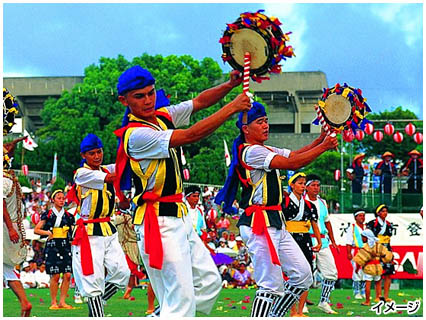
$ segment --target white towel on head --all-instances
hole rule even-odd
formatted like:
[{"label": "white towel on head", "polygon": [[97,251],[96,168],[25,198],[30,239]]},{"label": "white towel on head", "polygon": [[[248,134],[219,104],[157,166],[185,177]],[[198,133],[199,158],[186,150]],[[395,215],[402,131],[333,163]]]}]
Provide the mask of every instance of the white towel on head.
[{"label": "white towel on head", "polygon": [[368,245],[370,248],[374,247],[375,243],[379,240],[370,229],[366,229],[361,232],[361,235],[366,237],[368,239],[367,241]]}]

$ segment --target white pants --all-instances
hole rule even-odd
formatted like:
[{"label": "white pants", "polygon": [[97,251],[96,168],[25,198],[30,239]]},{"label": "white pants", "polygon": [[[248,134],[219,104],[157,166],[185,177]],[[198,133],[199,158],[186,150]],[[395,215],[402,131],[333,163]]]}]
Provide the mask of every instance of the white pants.
[{"label": "white pants", "polygon": [[8,281],[19,281],[19,278],[17,274],[14,270],[14,267],[10,265],[3,263],[3,280],[7,282]]},{"label": "white pants", "polygon": [[268,227],[269,234],[276,249],[281,265],[280,267],[272,263],[268,245],[265,236],[252,233],[252,228],[247,226],[240,226],[240,234],[248,249],[251,258],[253,262],[254,272],[254,279],[261,290],[269,291],[282,296],[284,292],[284,288],[283,271],[289,277],[288,284],[294,287],[306,290],[311,286],[313,279],[310,266],[300,248],[288,231],[284,229],[278,230],[273,227]]},{"label": "white pants", "polygon": [[367,274],[361,270],[360,273],[362,277],[362,280],[365,281],[380,281],[382,276],[380,275],[371,275]]},{"label": "white pants", "polygon": [[328,280],[335,281],[338,279],[338,274],[337,269],[335,263],[334,257],[330,248],[331,247],[325,247],[327,248],[322,248],[319,252],[315,253],[316,257],[316,264],[318,269],[321,273],[324,279]]},{"label": "white pants", "polygon": [[193,229],[191,217],[186,215],[181,218],[162,216],[158,216],[158,220],[163,248],[163,265],[161,270],[149,267],[149,256],[145,253],[144,244],[144,225],[135,225],[135,230],[138,236],[138,247],[156,297],[161,307],[160,313],[162,317],[172,316],[177,317],[194,317],[197,311],[209,314],[221,290],[221,278],[217,268],[209,252]]},{"label": "white pants", "polygon": [[352,280],[355,281],[363,281],[363,273],[362,268],[359,269],[357,273],[356,270],[356,263],[352,261],[351,262],[353,269]]},{"label": "white pants", "polygon": [[118,234],[117,232],[110,236],[89,236],[92,256],[94,273],[91,275],[83,275],[81,264],[80,250],[80,246],[72,245],[72,260],[73,272],[76,283],[83,297],[94,297],[103,295],[106,281],[116,284],[119,288],[126,288],[130,275],[130,271],[123,251],[118,239]]}]

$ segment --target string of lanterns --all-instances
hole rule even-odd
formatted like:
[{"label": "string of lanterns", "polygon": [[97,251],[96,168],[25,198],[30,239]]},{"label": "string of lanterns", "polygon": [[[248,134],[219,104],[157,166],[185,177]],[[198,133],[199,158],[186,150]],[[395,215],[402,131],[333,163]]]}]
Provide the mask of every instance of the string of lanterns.
[{"label": "string of lanterns", "polygon": [[[352,142],[355,138],[359,141],[363,140],[366,134],[373,135],[373,139],[378,142],[383,140],[385,134],[389,136],[393,136],[393,140],[397,143],[401,143],[404,139],[404,135],[400,132],[395,130],[394,126],[390,123],[386,124],[383,129],[384,133],[378,130],[375,131],[374,125],[371,123],[366,123],[364,130],[358,129],[355,132],[351,129],[343,131],[343,139],[347,142]],[[414,141],[418,144],[421,144],[423,140],[423,136],[421,132],[416,132],[416,126],[410,122],[405,126],[405,132],[408,136],[412,136]]]}]

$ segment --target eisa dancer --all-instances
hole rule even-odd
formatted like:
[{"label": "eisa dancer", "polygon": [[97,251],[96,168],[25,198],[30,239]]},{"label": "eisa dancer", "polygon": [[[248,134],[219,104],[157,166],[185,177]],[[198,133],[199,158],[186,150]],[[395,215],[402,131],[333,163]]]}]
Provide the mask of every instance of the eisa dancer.
[{"label": "eisa dancer", "polygon": [[[51,209],[43,213],[37,225],[35,226],[34,233],[40,235],[48,237],[45,246],[44,251],[46,262],[46,273],[50,275],[50,284],[51,304],[50,309],[73,309],[73,307],[65,303],[71,277],[72,267],[71,240],[72,231],[75,221],[74,216],[64,209],[65,198],[63,190],[59,189],[52,192],[51,199],[53,205]],[[61,273],[62,275],[62,281],[60,287],[60,296],[59,305],[57,302],[57,294]]]},{"label": "eisa dancer", "polygon": [[[283,202],[283,211],[285,219],[285,225],[286,229],[292,236],[302,251],[311,268],[311,272],[313,272],[313,252],[318,252],[321,248],[321,241],[320,234],[317,223],[318,217],[316,206],[309,202],[304,195],[306,179],[306,175],[302,172],[298,172],[291,177],[288,182],[292,191],[289,196],[286,196]],[[308,293],[308,289],[301,295],[298,307],[294,305],[291,311],[291,316],[302,316],[304,306]],[[309,232],[311,226],[318,243],[314,246],[313,246]]]},{"label": "eisa dancer", "polygon": [[[117,155],[117,189],[128,190],[131,186],[132,177],[135,188],[135,194],[132,200],[136,206],[134,220],[135,230],[140,239],[138,243],[140,252],[156,297],[160,305],[160,313],[162,317],[171,316],[176,317],[195,316],[197,311],[209,314],[219,294],[221,287],[221,279],[217,269],[208,251],[194,230],[183,200],[183,184],[180,170],[181,166],[176,148],[180,146],[196,142],[210,134],[235,113],[250,109],[250,99],[242,93],[215,113],[186,129],[177,129],[189,124],[190,117],[193,113],[211,106],[218,102],[230,91],[241,83],[237,73],[231,72],[230,80],[215,87],[205,90],[193,99],[170,106],[155,88],[155,80],[149,71],[139,66],[128,68],[119,78],[117,87],[120,101],[127,108],[122,128],[114,132],[121,139]],[[117,193],[123,206],[125,200],[121,193]]]},{"label": "eisa dancer", "polygon": [[[6,282],[18,299],[21,307],[21,317],[29,317],[31,312],[32,306],[27,297],[22,284],[14,270],[14,266],[19,264],[25,261],[27,250],[25,244],[25,229],[22,222],[24,218],[22,207],[23,205],[21,187],[18,180],[14,172],[11,168],[11,162],[17,143],[25,139],[27,137],[21,137],[3,145],[3,280]],[[18,113],[18,105],[15,99],[6,88],[3,88],[3,135],[6,136],[13,127],[15,115]]]},{"label": "eisa dancer", "polygon": [[[247,120],[243,123],[243,113],[240,113],[236,124],[240,132],[239,136],[234,140],[232,152],[232,163],[224,186],[215,198],[217,204],[224,202],[223,208],[226,213],[230,211],[241,181],[242,189],[240,209],[245,209],[238,223],[241,235],[249,251],[254,267],[254,279],[258,286],[251,312],[251,316],[284,316],[304,291],[308,289],[312,283],[312,276],[310,268],[300,248],[291,236],[283,227],[283,220],[281,206],[282,198],[281,181],[278,169],[297,169],[311,162],[324,152],[337,146],[337,141],[335,137],[327,136],[323,133],[309,145],[296,151],[292,151],[263,145],[269,136],[269,129],[268,120],[264,106],[260,103],[254,102],[251,109],[247,113]],[[283,280],[283,271],[289,278],[288,282]]]},{"label": "eisa dancer", "polygon": [[102,300],[108,300],[120,288],[125,289],[131,274],[123,251],[118,240],[118,235],[115,226],[109,221],[114,212],[115,192],[112,184],[115,178],[115,163],[103,167],[103,143],[95,134],[88,134],[81,143],[80,152],[84,161],[83,166],[77,169],[74,179],[77,187],[77,196],[80,202],[78,209],[81,217],[78,221],[72,248],[73,258],[73,269],[76,282],[83,296],[88,298],[89,316],[104,317],[104,304]]}]

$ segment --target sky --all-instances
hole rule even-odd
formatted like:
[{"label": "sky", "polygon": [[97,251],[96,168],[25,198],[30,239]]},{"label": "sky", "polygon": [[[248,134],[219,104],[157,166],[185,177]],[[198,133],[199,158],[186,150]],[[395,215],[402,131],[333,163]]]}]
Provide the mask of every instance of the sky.
[{"label": "sky", "polygon": [[400,105],[414,112],[419,118],[423,119],[423,4],[417,3],[266,3],[125,3],[47,3],[43,4],[25,3],[3,3],[3,76],[84,76],[84,68],[91,64],[97,64],[100,57],[116,58],[120,53],[129,60],[144,53],[152,55],[190,55],[199,60],[208,57],[215,59],[226,73],[232,69],[221,60],[222,49],[219,41],[228,23],[234,22],[242,12],[254,12],[263,8],[266,15],[277,17],[282,23],[281,29],[285,32],[291,31],[290,40],[287,44],[293,46],[296,56],[281,63],[284,72],[323,71],[331,88],[337,83],[346,83],[362,90],[363,95],[374,112],[392,110]]}]

